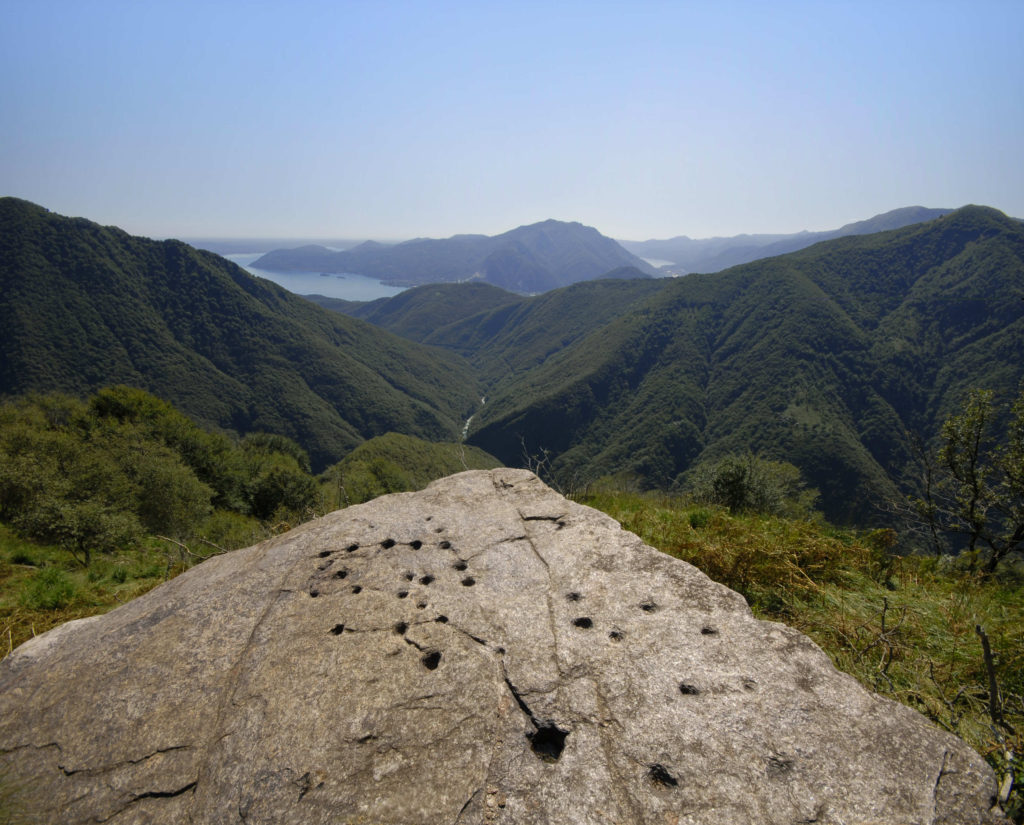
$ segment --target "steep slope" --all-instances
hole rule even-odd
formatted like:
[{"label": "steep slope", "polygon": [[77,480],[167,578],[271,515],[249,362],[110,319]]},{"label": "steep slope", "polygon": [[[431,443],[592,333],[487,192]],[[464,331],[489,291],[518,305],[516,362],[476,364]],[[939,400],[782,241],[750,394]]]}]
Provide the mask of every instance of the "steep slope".
[{"label": "steep slope", "polygon": [[1024,352],[1024,228],[994,210],[970,206],[931,223],[874,235],[841,239],[714,275],[677,278],[604,325],[591,327],[537,366],[490,390],[488,402],[474,420],[470,441],[509,463],[528,452],[552,456],[555,476],[568,483],[628,469],[655,487],[679,483],[693,464],[729,451],[751,449],[794,462],[821,491],[826,513],[835,520],[866,522],[876,516],[874,507],[907,483],[911,457],[906,430],[930,437],[967,386],[987,386],[1007,399],[1024,376],[1020,353]]},{"label": "steep slope", "polygon": [[308,449],[315,465],[323,467],[367,438],[394,430],[434,440],[453,440],[479,394],[472,374],[456,356],[415,346],[365,323],[317,307],[211,253],[201,252],[176,241],[155,242],[83,220],[61,217],[27,202],[5,197],[0,206],[0,395],[14,395],[36,390],[58,390],[82,394],[113,383],[133,384],[165,398],[199,421],[237,432],[264,430],[291,436]]},{"label": "steep slope", "polygon": [[823,241],[845,236],[870,234],[899,228],[935,219],[949,213],[950,209],[934,209],[918,206],[912,206],[889,211],[866,220],[848,224],[838,229],[818,232],[802,232],[790,234],[768,234],[694,239],[684,236],[663,240],[633,241],[619,241],[623,247],[640,256],[670,261],[682,272],[714,273],[727,268],[759,259],[797,251]]},{"label": "steep slope", "polygon": [[316,246],[277,250],[260,257],[252,266],[271,271],[302,271],[351,272],[405,285],[462,281],[476,279],[516,292],[535,293],[598,277],[617,268],[632,267],[640,277],[656,276],[656,270],[595,229],[578,224],[549,220],[515,229],[497,236],[459,235],[446,239],[416,239],[392,245],[367,242],[347,251],[335,252]]}]

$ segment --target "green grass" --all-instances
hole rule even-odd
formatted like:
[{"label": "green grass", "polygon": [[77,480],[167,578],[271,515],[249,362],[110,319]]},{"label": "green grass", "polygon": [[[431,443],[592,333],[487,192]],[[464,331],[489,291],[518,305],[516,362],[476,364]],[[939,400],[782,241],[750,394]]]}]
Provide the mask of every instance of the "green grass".
[{"label": "green grass", "polygon": [[194,556],[184,553],[181,548],[153,538],[119,552],[98,555],[86,569],[76,562],[62,549],[21,539],[5,525],[0,524],[0,659],[20,644],[64,622],[103,613],[140,595],[178,574],[217,550],[198,541],[192,548]]},{"label": "green grass", "polygon": [[[624,493],[596,493],[580,500],[615,518],[654,547],[697,566],[712,578],[742,593],[758,618],[784,622],[806,633],[831,657],[837,668],[854,676],[867,688],[916,709],[943,728],[963,738],[990,762],[1001,781],[1007,771],[1007,750],[1015,753],[1015,786],[1006,808],[1015,822],[1024,822],[1024,771],[1020,763],[1024,747],[1024,590],[1017,578],[982,580],[932,558],[889,556],[896,537],[891,531],[860,533],[835,529],[826,525],[758,515],[734,515],[672,497]],[[1006,729],[997,729],[989,715],[988,675],[976,626],[983,628],[991,644]]]}]

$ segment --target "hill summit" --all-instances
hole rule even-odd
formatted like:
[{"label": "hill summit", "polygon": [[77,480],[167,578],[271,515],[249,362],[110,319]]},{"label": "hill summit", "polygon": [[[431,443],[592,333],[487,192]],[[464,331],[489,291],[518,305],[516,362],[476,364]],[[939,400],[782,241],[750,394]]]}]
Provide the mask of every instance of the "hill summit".
[{"label": "hill summit", "polygon": [[514,292],[535,293],[601,277],[614,270],[622,270],[615,276],[628,277],[652,277],[658,274],[654,268],[593,228],[576,223],[547,220],[494,236],[457,235],[447,239],[416,239],[393,245],[365,243],[346,251],[335,252],[324,247],[312,246],[271,251],[254,262],[253,267],[271,271],[321,271],[331,273],[351,272],[403,285],[476,280],[486,282]]},{"label": "hill summit", "polygon": [[910,709],[867,692],[808,639],[788,626],[754,620],[743,598],[685,563],[660,554],[606,516],[558,496],[527,471],[502,469],[453,475],[418,493],[393,495],[337,512],[260,545],[214,558],[105,616],[68,623],[21,646],[0,664],[0,766],[27,821],[325,824],[330,823],[576,825],[603,822],[714,824],[849,822],[979,825],[1004,821],[990,810],[996,780],[978,754]]}]

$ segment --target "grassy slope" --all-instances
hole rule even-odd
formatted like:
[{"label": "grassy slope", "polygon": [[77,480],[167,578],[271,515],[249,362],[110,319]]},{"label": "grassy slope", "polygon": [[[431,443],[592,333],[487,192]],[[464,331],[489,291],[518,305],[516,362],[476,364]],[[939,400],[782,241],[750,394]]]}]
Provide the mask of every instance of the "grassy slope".
[{"label": "grassy slope", "polygon": [[[838,668],[856,677],[865,687],[916,709],[942,727],[962,737],[987,758],[1001,778],[1006,769],[1006,747],[1024,750],[1024,596],[1020,583],[978,580],[954,571],[940,572],[933,559],[892,557],[885,552],[895,537],[887,530],[863,535],[768,516],[737,516],[663,496],[596,492],[582,501],[609,514],[654,547],[694,565],[745,596],[758,618],[785,622],[807,634],[828,653]],[[1006,722],[1016,731],[1000,730],[1004,742],[998,742],[988,711],[988,678],[975,625],[983,626],[993,649]],[[1024,821],[1024,795],[1017,789],[1009,805],[1016,821]],[[1024,783],[1024,765],[1016,765],[1016,783]]]}]

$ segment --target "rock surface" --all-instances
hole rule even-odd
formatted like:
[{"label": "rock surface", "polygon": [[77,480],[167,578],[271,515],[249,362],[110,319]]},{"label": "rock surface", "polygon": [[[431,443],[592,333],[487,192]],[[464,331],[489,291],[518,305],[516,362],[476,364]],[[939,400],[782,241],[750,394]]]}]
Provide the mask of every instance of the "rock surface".
[{"label": "rock surface", "polygon": [[524,471],[503,469],[453,475],[418,493],[389,496],[327,516],[258,546],[217,557],[103,617],[68,623],[18,648],[0,667],[0,768],[30,821],[70,823],[409,823],[653,823],[844,823],[1001,823],[991,811],[994,775],[976,753],[911,710],[869,693],[835,669],[813,642],[786,626],[754,620],[742,598],[688,565],[655,551],[600,513],[567,501]]}]

